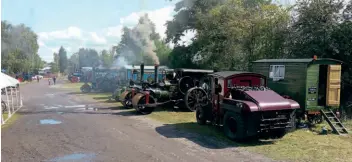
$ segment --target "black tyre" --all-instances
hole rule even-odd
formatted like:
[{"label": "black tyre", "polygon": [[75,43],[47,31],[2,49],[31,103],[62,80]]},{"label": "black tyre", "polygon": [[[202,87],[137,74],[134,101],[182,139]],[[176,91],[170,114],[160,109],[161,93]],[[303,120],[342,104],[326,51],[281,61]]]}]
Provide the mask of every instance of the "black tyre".
[{"label": "black tyre", "polygon": [[205,125],[207,120],[206,119],[206,114],[204,113],[204,109],[200,107],[198,107],[196,111],[196,119],[198,124],[201,125]]},{"label": "black tyre", "polygon": [[81,92],[85,93],[89,93],[91,91],[91,87],[87,84],[83,84],[85,85],[82,85],[81,89],[80,87]]},{"label": "black tyre", "polygon": [[223,124],[224,123],[223,128],[224,126],[224,132],[227,137],[232,140],[241,141],[242,141],[246,139],[246,130],[244,121],[241,115],[241,114],[236,113],[229,111],[225,113]]},{"label": "black tyre", "polygon": [[285,129],[277,129],[279,130],[275,130],[272,134],[271,138],[275,139],[279,139],[285,136],[287,132]]},{"label": "black tyre", "polygon": [[129,92],[123,100],[122,102],[123,106],[127,109],[133,108],[132,103],[131,99],[132,101],[132,92]]}]

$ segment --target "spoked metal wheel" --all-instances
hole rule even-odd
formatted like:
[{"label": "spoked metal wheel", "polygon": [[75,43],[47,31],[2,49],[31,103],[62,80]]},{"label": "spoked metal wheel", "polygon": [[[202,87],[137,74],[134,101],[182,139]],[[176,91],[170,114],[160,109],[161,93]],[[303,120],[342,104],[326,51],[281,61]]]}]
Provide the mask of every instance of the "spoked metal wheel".
[{"label": "spoked metal wheel", "polygon": [[203,89],[196,87],[195,87],[188,90],[185,96],[185,104],[188,109],[192,111],[196,111],[197,107],[200,108],[202,108],[208,105],[209,101],[208,100],[207,94]]},{"label": "spoked metal wheel", "polygon": [[82,85],[81,89],[80,87],[81,92],[85,93],[89,93],[91,91],[91,87],[87,84],[83,84],[85,85]]},{"label": "spoked metal wheel", "polygon": [[180,79],[178,85],[179,83],[179,90],[182,94],[186,94],[189,89],[195,86],[194,83],[193,78],[192,78],[188,76],[184,77]]}]

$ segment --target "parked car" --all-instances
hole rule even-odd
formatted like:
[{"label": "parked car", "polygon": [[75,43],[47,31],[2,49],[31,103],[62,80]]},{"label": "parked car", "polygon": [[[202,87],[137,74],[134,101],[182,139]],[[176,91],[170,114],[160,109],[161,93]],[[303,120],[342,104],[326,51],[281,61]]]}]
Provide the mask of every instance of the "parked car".
[{"label": "parked car", "polygon": [[32,76],[32,80],[36,80],[38,76],[40,78],[38,79],[43,79],[43,76],[41,75],[34,75],[36,76]]}]

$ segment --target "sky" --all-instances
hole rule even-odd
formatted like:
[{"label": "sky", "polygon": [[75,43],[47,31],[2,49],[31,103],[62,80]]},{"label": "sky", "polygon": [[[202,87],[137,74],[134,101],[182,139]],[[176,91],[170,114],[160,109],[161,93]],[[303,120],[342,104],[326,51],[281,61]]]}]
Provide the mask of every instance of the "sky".
[{"label": "sky", "polygon": [[[38,52],[42,59],[48,62],[53,61],[53,53],[58,51],[61,45],[67,50],[68,57],[79,50],[80,47],[89,48],[93,48],[99,51],[110,48],[114,45],[117,45],[121,37],[121,30],[123,26],[132,27],[137,24],[139,16],[144,13],[148,13],[151,20],[155,23],[157,32],[164,38],[166,28],[165,24],[167,20],[172,20],[174,13],[174,4],[180,0],[173,0],[171,3],[170,0],[55,0],[1,0],[1,19],[6,20],[13,24],[18,24],[22,23],[31,28],[38,36],[39,51]],[[194,36],[194,33],[188,33],[184,36],[182,41],[187,41]],[[284,3],[290,0],[282,0]]]}]

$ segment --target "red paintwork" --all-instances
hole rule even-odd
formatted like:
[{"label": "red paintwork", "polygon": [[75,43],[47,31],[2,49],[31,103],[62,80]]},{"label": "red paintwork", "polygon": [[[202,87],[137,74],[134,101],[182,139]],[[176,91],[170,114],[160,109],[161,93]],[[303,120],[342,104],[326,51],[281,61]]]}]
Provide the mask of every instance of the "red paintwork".
[{"label": "red paintwork", "polygon": [[148,91],[145,92],[146,98],[146,104],[149,104],[149,97],[150,95]]},{"label": "red paintwork", "polygon": [[[266,78],[264,76],[256,74],[252,73],[254,74],[249,73],[251,74],[238,74],[230,76],[224,79],[224,84],[223,91],[225,95],[228,91],[228,80],[232,80],[232,86],[250,86],[248,82],[242,82],[245,80],[250,80],[252,83],[251,87],[252,86],[266,86]],[[261,85],[261,79],[264,79],[264,85]]]},{"label": "red paintwork", "polygon": [[230,100],[235,101],[241,103],[242,103],[247,106],[247,108],[251,111],[249,112],[254,112],[259,110],[259,108],[255,103],[250,101],[238,100],[234,99],[226,98],[226,100]]},{"label": "red paintwork", "polygon": [[300,107],[299,103],[293,100],[289,99],[286,99],[290,102],[291,106],[292,109],[296,109],[300,108]]},{"label": "red paintwork", "polygon": [[286,99],[271,90],[266,90],[268,91],[245,91],[246,94],[258,102],[259,110],[262,111],[278,110],[291,109],[291,104],[293,104],[293,102]]}]

